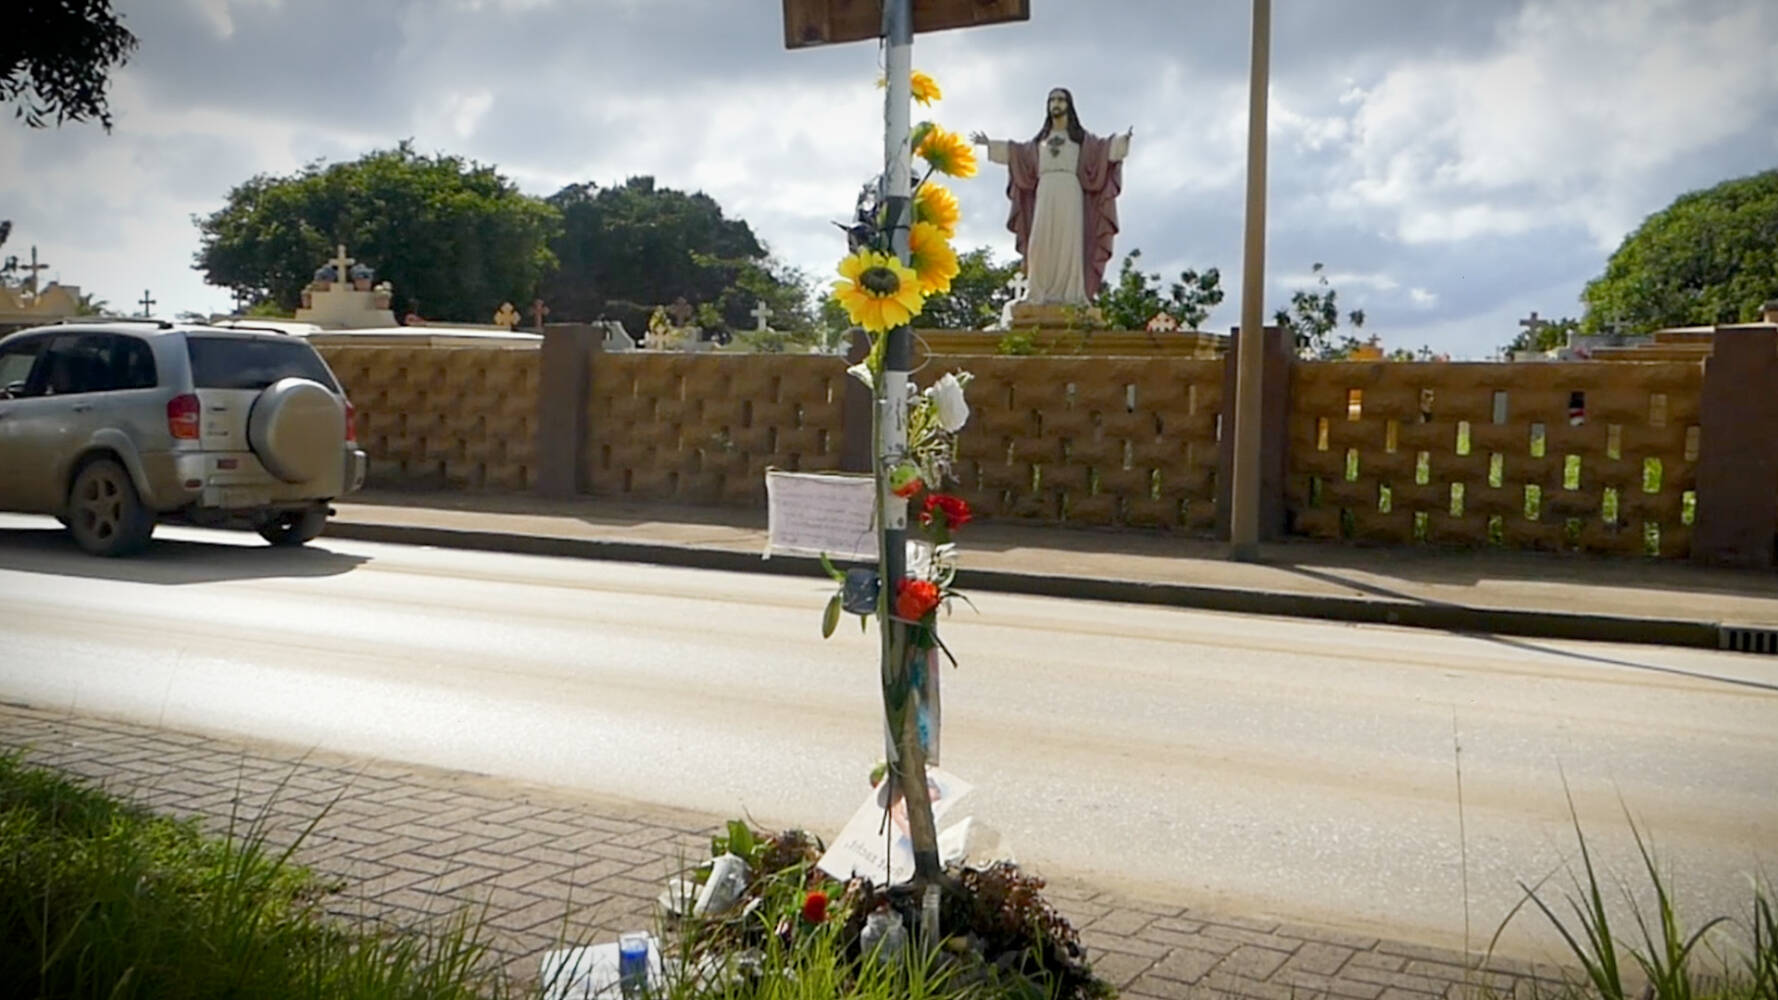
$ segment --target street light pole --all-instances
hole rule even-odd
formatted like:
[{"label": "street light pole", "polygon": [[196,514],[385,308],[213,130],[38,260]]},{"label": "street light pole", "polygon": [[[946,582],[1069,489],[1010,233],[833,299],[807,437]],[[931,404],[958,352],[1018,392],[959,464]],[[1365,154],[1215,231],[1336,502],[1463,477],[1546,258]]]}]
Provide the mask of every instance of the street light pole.
[{"label": "street light pole", "polygon": [[1237,561],[1255,561],[1259,554],[1260,461],[1263,417],[1262,394],[1265,347],[1263,315],[1267,156],[1267,119],[1269,64],[1270,0],[1253,0],[1245,238],[1241,323],[1238,333],[1236,396],[1234,403],[1230,528],[1230,558]]}]

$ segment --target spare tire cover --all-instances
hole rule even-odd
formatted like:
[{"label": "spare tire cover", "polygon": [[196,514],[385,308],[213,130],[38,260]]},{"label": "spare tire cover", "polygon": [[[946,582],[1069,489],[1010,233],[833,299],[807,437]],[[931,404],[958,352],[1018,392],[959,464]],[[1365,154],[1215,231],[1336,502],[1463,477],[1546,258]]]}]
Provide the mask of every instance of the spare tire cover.
[{"label": "spare tire cover", "polygon": [[288,483],[300,483],[318,479],[342,468],[342,444],[345,433],[344,405],[329,389],[311,380],[288,377],[269,385],[255,401],[248,420],[248,435],[251,448],[269,472]]}]

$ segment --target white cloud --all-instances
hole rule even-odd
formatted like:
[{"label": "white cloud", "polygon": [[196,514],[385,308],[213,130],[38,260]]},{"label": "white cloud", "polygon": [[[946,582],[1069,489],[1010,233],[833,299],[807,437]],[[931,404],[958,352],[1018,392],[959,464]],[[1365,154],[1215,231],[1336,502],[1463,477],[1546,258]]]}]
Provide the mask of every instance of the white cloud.
[{"label": "white cloud", "polygon": [[1411,243],[1458,241],[1489,234],[1517,234],[1556,224],[1581,224],[1601,247],[1612,246],[1647,212],[1671,199],[1672,191],[1649,191],[1649,176],[1770,120],[1778,79],[1748,48],[1748,41],[1778,32],[1778,5],[1751,3],[1698,10],[1681,0],[1617,0],[1606,6],[1569,0],[1533,1],[1502,28],[1500,48],[1476,59],[1426,58],[1401,64],[1346,98],[1354,138],[1341,205],[1349,211],[1382,211],[1401,240]]}]

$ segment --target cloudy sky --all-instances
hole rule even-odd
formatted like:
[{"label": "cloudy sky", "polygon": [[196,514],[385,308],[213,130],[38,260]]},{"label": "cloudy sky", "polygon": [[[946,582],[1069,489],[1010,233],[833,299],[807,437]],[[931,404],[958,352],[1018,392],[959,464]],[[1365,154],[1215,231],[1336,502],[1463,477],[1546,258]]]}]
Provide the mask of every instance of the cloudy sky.
[{"label": "cloudy sky", "polygon": [[[38,246],[54,277],[124,306],[151,289],[159,312],[225,310],[230,298],[189,267],[198,242],[191,216],[217,209],[231,186],[258,172],[287,173],[310,161],[348,159],[401,140],[495,164],[525,191],[545,195],[568,183],[653,174],[663,185],[707,191],[789,262],[825,277],[842,248],[832,225],[881,161],[880,50],[871,42],[787,52],[776,0],[116,0],[142,47],[113,83],[114,132],[83,124],[38,132],[0,122],[0,216],[16,223],[7,254]],[[1630,229],[1681,193],[1778,165],[1778,79],[1768,55],[1778,32],[1778,4],[1767,0],[1274,0],[1268,312],[1324,261],[1345,307],[1363,307],[1385,344],[1482,358],[1513,335],[1517,316],[1577,314],[1577,294]],[[1224,330],[1239,318],[1249,0],[1033,0],[1030,22],[917,36],[914,58],[947,92],[932,116],[952,129],[1025,139],[1038,128],[1048,87],[1071,87],[1086,127],[1101,134],[1134,127],[1117,253],[1140,247],[1151,269],[1221,267],[1229,296],[1205,326]],[[1008,257],[1003,168],[986,164],[977,179],[956,184],[965,213],[959,246],[989,245]]]}]

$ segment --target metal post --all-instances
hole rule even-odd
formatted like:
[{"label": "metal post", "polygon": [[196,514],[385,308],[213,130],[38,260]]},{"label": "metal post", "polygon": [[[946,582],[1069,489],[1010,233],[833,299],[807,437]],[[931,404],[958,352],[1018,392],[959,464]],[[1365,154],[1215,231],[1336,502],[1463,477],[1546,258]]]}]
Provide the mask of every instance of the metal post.
[{"label": "metal post", "polygon": [[[906,502],[890,491],[886,463],[904,454],[907,446],[907,390],[911,360],[911,331],[904,324],[885,332],[875,458],[880,517],[880,568],[882,584],[882,667],[891,772],[905,800],[915,859],[915,880],[931,888],[943,877],[937,851],[937,833],[926,782],[926,760],[919,738],[910,680],[910,627],[890,620],[897,583],[906,575]],[[911,215],[911,157],[910,132],[912,23],[911,0],[887,0],[883,7],[883,31],[886,38],[885,201],[891,250],[905,265],[909,260],[909,230]]]},{"label": "metal post", "polygon": [[1230,559],[1249,562],[1258,558],[1261,478],[1260,462],[1263,412],[1261,397],[1265,348],[1263,317],[1267,152],[1267,119],[1269,60],[1270,0],[1253,0],[1245,244],[1241,317],[1234,412],[1230,526]]}]

